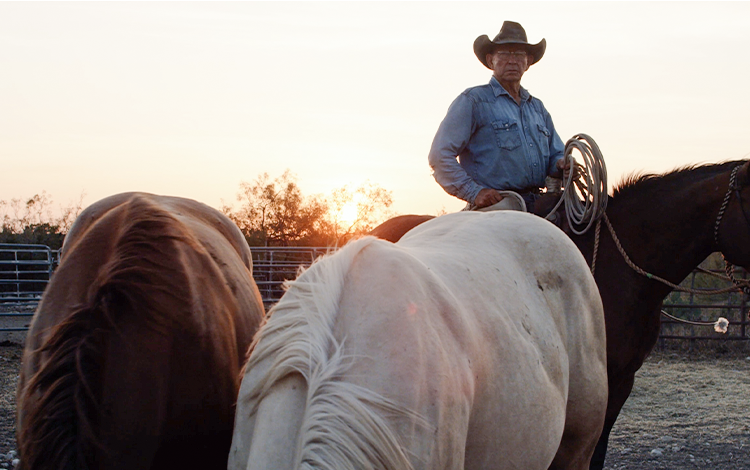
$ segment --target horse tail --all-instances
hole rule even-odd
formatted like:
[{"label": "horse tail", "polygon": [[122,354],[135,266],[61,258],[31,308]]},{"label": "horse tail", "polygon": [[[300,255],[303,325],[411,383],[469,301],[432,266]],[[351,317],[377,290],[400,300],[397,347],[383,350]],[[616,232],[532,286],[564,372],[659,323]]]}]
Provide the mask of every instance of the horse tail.
[{"label": "horse tail", "polygon": [[[158,331],[166,332],[170,321],[165,295],[173,302],[189,302],[185,287],[185,278],[178,275],[182,270],[174,241],[185,239],[178,226],[179,222],[144,199],[137,198],[129,203],[123,224],[108,234],[117,238],[112,256],[100,267],[97,277],[89,287],[84,301],[53,329],[47,339],[29,358],[40,365],[20,394],[21,402],[25,404],[23,426],[19,433],[19,451],[23,468],[33,470],[86,470],[98,467],[98,456],[106,454],[107,450],[99,439],[99,426],[103,418],[100,410],[105,355],[108,339],[117,332],[117,320],[126,315],[138,315],[138,321]],[[65,260],[71,263],[72,255]]]},{"label": "horse tail", "polygon": [[296,457],[297,468],[375,468],[404,470],[413,468],[397,435],[382,416],[405,416],[424,426],[424,421],[414,413],[392,401],[363,387],[341,380],[349,364],[355,359],[344,354],[343,341],[339,342],[334,335],[333,328],[347,273],[358,254],[373,243],[387,243],[374,237],[365,237],[350,243],[333,255],[328,255],[315,262],[294,281],[287,283],[285,294],[269,313],[267,322],[255,337],[251,347],[253,353],[245,367],[251,368],[265,360],[270,360],[272,364],[247,396],[252,414],[256,413],[260,401],[268,394],[275,383],[289,374],[300,373],[308,385],[305,416],[300,431],[301,438]]}]

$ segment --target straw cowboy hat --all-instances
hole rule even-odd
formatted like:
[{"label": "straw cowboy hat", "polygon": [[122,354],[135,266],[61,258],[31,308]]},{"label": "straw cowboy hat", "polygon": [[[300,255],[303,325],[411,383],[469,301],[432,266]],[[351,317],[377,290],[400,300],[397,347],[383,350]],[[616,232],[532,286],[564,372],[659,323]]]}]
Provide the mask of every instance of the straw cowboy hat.
[{"label": "straw cowboy hat", "polygon": [[494,52],[499,45],[512,44],[517,44],[524,45],[526,50],[533,58],[529,65],[536,63],[542,58],[546,48],[546,42],[545,38],[535,45],[527,43],[527,36],[523,27],[518,23],[510,21],[505,21],[498,35],[491,41],[487,35],[478,36],[473,45],[475,54],[482,64],[488,68],[492,68],[487,64],[486,55]]}]

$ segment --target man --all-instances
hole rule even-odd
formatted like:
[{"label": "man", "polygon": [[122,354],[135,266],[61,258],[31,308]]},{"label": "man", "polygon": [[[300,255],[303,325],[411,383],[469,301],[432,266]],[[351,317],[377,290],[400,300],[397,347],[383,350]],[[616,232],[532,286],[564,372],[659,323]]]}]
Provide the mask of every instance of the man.
[{"label": "man", "polygon": [[467,89],[454,100],[436,134],[429,155],[429,162],[436,180],[446,192],[468,202],[467,208],[478,209],[494,205],[509,195],[502,192],[510,190],[520,194],[529,212],[533,212],[534,206],[547,176],[560,177],[565,166],[563,162],[564,146],[554,127],[551,117],[540,100],[532,96],[520,84],[522,76],[530,66],[542,59],[546,46],[545,38],[536,44],[528,44],[524,28],[518,23],[505,20],[498,35],[491,42],[486,34],[481,36],[474,41],[474,51],[479,61],[494,72],[489,84]]}]

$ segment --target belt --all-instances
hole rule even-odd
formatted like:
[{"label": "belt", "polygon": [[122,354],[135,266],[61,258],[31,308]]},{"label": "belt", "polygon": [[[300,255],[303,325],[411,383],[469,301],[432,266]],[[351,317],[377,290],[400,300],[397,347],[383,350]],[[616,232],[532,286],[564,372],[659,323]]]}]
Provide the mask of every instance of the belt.
[{"label": "belt", "polygon": [[529,193],[534,194],[541,194],[541,188],[537,187],[528,187],[515,191],[521,194]]}]

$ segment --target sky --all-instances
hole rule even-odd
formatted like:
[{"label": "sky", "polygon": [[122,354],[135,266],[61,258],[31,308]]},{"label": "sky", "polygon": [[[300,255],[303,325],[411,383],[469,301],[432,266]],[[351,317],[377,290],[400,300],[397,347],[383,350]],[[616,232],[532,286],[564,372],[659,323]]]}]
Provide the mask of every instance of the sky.
[{"label": "sky", "polygon": [[681,166],[750,158],[750,2],[321,2],[0,2],[0,200],[23,198],[45,191],[57,205],[67,206],[83,197],[84,206],[118,192],[139,191],[192,198],[214,207],[234,203],[241,182],[251,182],[264,172],[274,178],[291,169],[305,195],[328,194],[337,188],[371,182],[392,192],[395,213],[434,214],[459,210],[465,203],[445,193],[434,180],[426,160],[432,139],[452,100],[468,87],[487,83],[492,73],[476,59],[471,46],[478,35],[496,36],[505,19],[522,23],[532,44],[546,38],[546,54],[523,77],[522,85],[544,102],[563,141],[581,132],[592,136],[603,152],[610,188],[632,173],[661,173]]}]

